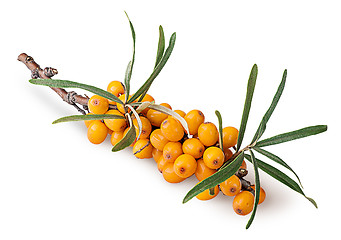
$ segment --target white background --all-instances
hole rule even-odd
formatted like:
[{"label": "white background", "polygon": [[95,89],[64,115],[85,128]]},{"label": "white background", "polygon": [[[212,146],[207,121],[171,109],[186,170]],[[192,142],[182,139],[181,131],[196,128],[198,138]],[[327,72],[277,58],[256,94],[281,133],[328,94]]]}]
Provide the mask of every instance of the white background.
[{"label": "white background", "polygon": [[[337,234],[340,211],[340,191],[338,173],[340,169],[340,70],[341,62],[340,7],[336,1],[102,1],[13,1],[0,4],[1,43],[0,48],[1,87],[0,176],[0,239],[164,239],[220,239],[239,238],[286,239],[295,233],[306,238]],[[268,125],[266,137],[312,125],[327,124],[329,129],[326,133],[268,148],[286,161],[300,176],[306,194],[314,198],[319,206],[317,210],[302,196],[261,172],[261,182],[267,193],[267,199],[258,209],[254,223],[248,231],[244,229],[249,217],[240,217],[233,212],[231,198],[220,195],[212,201],[204,202],[194,199],[183,205],[182,200],[186,193],[196,182],[193,178],[182,183],[173,185],[164,181],[153,160],[139,160],[132,156],[131,149],[112,154],[110,142],[95,146],[88,142],[83,122],[52,125],[52,121],[63,116],[77,113],[48,88],[29,84],[30,72],[16,58],[22,52],[29,54],[43,67],[50,66],[58,69],[59,73],[55,78],[71,80],[91,84],[103,88],[112,80],[122,80],[132,53],[132,41],[129,25],[123,10],[128,12],[136,32],[136,59],[131,83],[133,92],[147,79],[154,65],[160,23],[164,28],[167,42],[172,32],[178,33],[175,48],[169,61],[149,91],[157,103],[168,102],[175,109],[189,110],[198,109],[203,110],[207,121],[217,122],[214,112],[217,108],[223,116],[223,125],[239,127],[249,73],[253,64],[257,62],[259,73],[244,145],[250,141],[280,82],[284,69],[288,69],[287,84],[281,100]],[[247,179],[253,181],[251,172]]]}]

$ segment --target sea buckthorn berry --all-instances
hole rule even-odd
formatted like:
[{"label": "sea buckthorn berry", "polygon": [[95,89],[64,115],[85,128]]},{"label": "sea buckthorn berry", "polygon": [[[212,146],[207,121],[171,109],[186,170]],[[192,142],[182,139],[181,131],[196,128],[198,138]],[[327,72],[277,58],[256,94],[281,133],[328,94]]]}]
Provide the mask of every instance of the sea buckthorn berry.
[{"label": "sea buckthorn berry", "polygon": [[186,179],[184,178],[179,176],[175,173],[174,169],[174,165],[175,164],[167,162],[163,167],[163,169],[162,173],[163,177],[167,182],[172,183],[177,183],[181,182]]},{"label": "sea buckthorn berry", "polygon": [[228,196],[233,196],[237,195],[240,191],[242,186],[241,183],[240,179],[235,175],[232,175],[231,177],[224,181],[225,182],[220,183],[220,188],[223,193]]},{"label": "sea buckthorn berry", "polygon": [[[155,100],[151,95],[147,94],[146,94],[141,101],[142,102],[155,102]],[[141,113],[141,114],[146,116],[147,112],[148,112],[149,108],[144,109]]]},{"label": "sea buckthorn berry", "polygon": [[183,143],[183,151],[184,153],[192,155],[194,158],[198,158],[202,157],[203,153],[204,153],[205,149],[204,145],[196,138],[188,138],[190,139],[186,139]]},{"label": "sea buckthorn berry", "polygon": [[153,159],[154,159],[156,163],[158,163],[160,159],[163,155],[163,152],[159,150],[158,149],[153,147],[152,153]]},{"label": "sea buckthorn berry", "polygon": [[98,95],[94,95],[89,99],[88,103],[88,107],[90,111],[91,112],[95,114],[103,114],[108,111],[109,105],[108,99],[105,98]]},{"label": "sea buckthorn berry", "polygon": [[225,162],[229,160],[230,160],[230,159],[233,155],[232,151],[229,149],[224,149],[225,160],[223,161]]},{"label": "sea buckthorn berry", "polygon": [[246,215],[250,213],[253,209],[254,200],[254,196],[251,192],[247,191],[242,191],[235,196],[233,202],[233,208],[235,212],[239,215]]},{"label": "sea buckthorn berry", "polygon": [[[125,114],[125,110],[123,105],[119,103],[115,104],[117,105],[117,109],[122,113]],[[126,94],[123,94],[118,97],[123,103],[126,103]],[[131,95],[130,94],[128,100],[133,96]],[[130,112],[130,109],[127,109],[128,112]],[[134,102],[138,101],[136,100],[132,101]]]},{"label": "sea buckthorn berry", "polygon": [[216,169],[220,167],[221,167],[224,162],[225,157],[223,152],[220,148],[212,146],[212,147],[207,148],[204,153],[203,158],[204,162],[206,166],[212,169]]},{"label": "sea buckthorn berry", "polygon": [[173,162],[182,154],[183,154],[182,148],[182,144],[179,142],[169,142],[164,146],[163,151],[163,156],[165,160],[169,162]]},{"label": "sea buckthorn berry", "polygon": [[165,165],[169,162],[165,159],[164,158],[162,155],[159,159],[158,164],[157,162],[157,167],[160,172],[162,173]]},{"label": "sea buckthorn berry", "polygon": [[197,166],[197,163],[194,157],[188,154],[182,154],[175,160],[174,165],[174,170],[177,175],[183,178],[187,178],[194,174],[196,170]]},{"label": "sea buckthorn berry", "polygon": [[188,125],[189,131],[191,135],[197,134],[199,126],[204,122],[205,118],[204,114],[201,111],[197,110],[191,110],[191,111],[187,113],[184,117]]},{"label": "sea buckthorn berry", "polygon": [[108,129],[104,123],[103,123],[99,120],[95,120],[89,125],[87,133],[87,136],[90,142],[95,144],[99,144],[103,142],[106,138],[108,133]]},{"label": "sea buckthorn berry", "polygon": [[[261,186],[260,189],[259,200],[258,205],[262,203],[265,199],[266,198],[266,194],[263,188]],[[255,185],[251,185],[251,187],[254,191],[255,189]]]},{"label": "sea buckthorn berry", "polygon": [[195,174],[195,175],[199,181],[201,181],[212,175],[217,171],[213,169],[207,167],[204,162],[203,159],[199,159],[198,161],[197,159],[197,168]]},{"label": "sea buckthorn berry", "polygon": [[148,158],[152,158],[152,152],[153,148],[149,140],[150,139],[138,139],[134,145],[133,149],[133,153],[136,157],[141,159]]},{"label": "sea buckthorn berry", "polygon": [[160,128],[163,134],[169,141],[173,141],[175,142],[181,140],[184,134],[184,130],[182,126],[179,121],[176,120],[171,118],[167,118],[161,123],[161,127]]},{"label": "sea buckthorn berry", "polygon": [[209,200],[212,199],[218,195],[219,191],[219,187],[217,186],[215,186],[213,191],[214,191],[213,195],[210,194],[210,189],[208,189],[202,192],[197,195],[196,196],[197,199],[205,201],[205,200]]},{"label": "sea buckthorn berry", "polygon": [[[87,128],[89,127],[89,125],[95,120],[85,120],[84,122]],[[94,113],[89,112],[91,113],[87,113],[87,115],[91,115]]]},{"label": "sea buckthorn berry", "polygon": [[201,124],[198,129],[198,137],[201,142],[206,146],[211,146],[217,143],[217,142],[219,138],[219,134],[217,128],[213,123],[209,122],[205,122]]},{"label": "sea buckthorn berry", "polygon": [[[104,122],[107,127],[112,130],[115,131],[119,132],[120,131],[124,131],[126,129],[127,125],[127,123],[125,119],[104,119]],[[117,110],[110,110],[106,112],[106,114],[110,114],[122,116],[123,118],[123,114],[121,113]]]},{"label": "sea buckthorn berry", "polygon": [[[147,117],[153,126],[160,127],[161,123],[168,117],[168,115],[159,111],[151,109],[149,109],[147,113]],[[166,107],[170,109],[172,109],[170,105],[166,103],[162,103],[159,105]]]},{"label": "sea buckthorn berry", "polygon": [[[118,97],[125,93],[125,88],[122,82],[118,81],[111,81],[108,85],[107,87],[107,91],[111,93],[117,97]],[[109,100],[109,103],[113,105],[116,105],[116,102]]]},{"label": "sea buckthorn berry", "polygon": [[114,147],[123,137],[124,135],[124,132],[122,131],[118,131],[120,132],[113,131],[111,135],[111,143]]},{"label": "sea buckthorn berry", "polygon": [[237,143],[239,131],[236,128],[232,127],[227,127],[223,128],[223,147],[224,149],[232,147],[236,145]]},{"label": "sea buckthorn berry", "polygon": [[[183,119],[186,114],[184,111],[180,110],[174,110],[174,112],[178,113]],[[174,116],[169,115],[168,118],[172,118],[177,119],[173,117]]]},{"label": "sea buckthorn berry", "polygon": [[155,129],[150,135],[150,139],[151,143],[153,146],[154,147],[161,151],[163,151],[164,146],[170,141],[165,137],[161,131],[161,129]]},{"label": "sea buckthorn berry", "polygon": [[[148,119],[142,116],[141,115],[140,119],[142,123],[142,129],[140,137],[140,139],[148,138],[152,130],[152,128],[151,124]],[[135,126],[136,134],[137,136],[139,132],[139,130],[138,123],[136,118],[134,118],[133,121],[133,125]]]}]

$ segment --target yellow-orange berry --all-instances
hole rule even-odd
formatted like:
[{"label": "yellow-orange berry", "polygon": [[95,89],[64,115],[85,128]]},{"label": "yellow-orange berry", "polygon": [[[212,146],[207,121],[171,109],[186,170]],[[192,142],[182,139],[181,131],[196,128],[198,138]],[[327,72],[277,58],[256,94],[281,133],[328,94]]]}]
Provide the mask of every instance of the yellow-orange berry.
[{"label": "yellow-orange berry", "polygon": [[240,191],[242,186],[241,183],[240,179],[235,175],[232,175],[231,177],[224,181],[225,182],[220,183],[220,188],[223,193],[228,196],[233,196],[237,195]]},{"label": "yellow-orange berry", "polygon": [[[104,122],[107,127],[113,131],[118,131],[116,132],[124,131],[127,126],[127,123],[125,119],[104,119]],[[117,110],[110,110],[106,112],[106,114],[110,114],[122,116],[123,118],[123,114],[121,113]]]},{"label": "yellow-orange berry", "polygon": [[[155,102],[155,100],[151,95],[147,94],[146,94],[141,101],[142,102]],[[145,116],[147,113],[149,109],[150,108],[147,108],[145,109],[140,113]]]},{"label": "yellow-orange berry", "polygon": [[212,169],[216,169],[220,167],[221,167],[224,162],[225,157],[223,152],[220,148],[212,146],[206,149],[203,155],[203,159],[206,166]]},{"label": "yellow-orange berry", "polygon": [[158,163],[157,161],[157,166],[158,170],[162,173],[165,165],[169,162],[165,159],[164,158],[162,155],[159,159]]},{"label": "yellow-orange berry", "polygon": [[226,127],[224,128],[223,129],[223,148],[226,149],[235,146],[237,143],[239,131],[236,128],[232,127]]},{"label": "yellow-orange berry", "polygon": [[161,123],[161,127],[160,128],[163,134],[169,141],[173,141],[175,142],[181,140],[184,134],[184,130],[182,126],[179,121],[178,121],[173,118],[167,118]]},{"label": "yellow-orange berry", "polygon": [[[140,116],[140,119],[142,124],[142,128],[141,132],[140,139],[147,138],[148,138],[152,130],[152,127],[150,121],[146,118],[142,116]],[[136,134],[137,136],[139,132],[139,130],[138,123],[136,118],[134,118],[133,121],[133,125],[135,126]]]},{"label": "yellow-orange berry", "polygon": [[105,98],[98,95],[94,95],[89,99],[88,103],[88,107],[90,111],[91,112],[95,114],[103,114],[108,111],[109,105],[108,99]]},{"label": "yellow-orange berry", "polygon": [[[260,189],[259,200],[258,205],[262,203],[265,199],[266,198],[266,194],[263,188],[261,186]],[[254,191],[255,189],[255,185],[251,185],[251,187]]]},{"label": "yellow-orange berry", "polygon": [[219,134],[217,128],[213,123],[209,122],[205,122],[201,124],[198,129],[198,137],[201,142],[206,146],[211,146],[217,143],[217,142],[219,138]]},{"label": "yellow-orange berry", "polygon": [[213,195],[211,195],[210,190],[211,189],[208,189],[202,192],[197,195],[196,196],[197,199],[205,201],[205,200],[209,200],[212,199],[218,195],[219,191],[219,187],[217,186],[215,186],[213,190]]},{"label": "yellow-orange berry", "polygon": [[212,175],[217,171],[213,169],[207,167],[204,162],[203,159],[199,159],[198,161],[197,159],[197,168],[195,174],[195,175],[199,181],[201,181]]},{"label": "yellow-orange berry", "polygon": [[177,183],[181,182],[186,178],[183,178],[177,175],[174,170],[174,166],[173,163],[167,163],[163,166],[163,170],[162,173],[163,177],[167,182],[172,183]]},{"label": "yellow-orange berry", "polygon": [[163,156],[165,160],[169,162],[173,162],[182,154],[183,154],[182,148],[182,144],[179,142],[169,142],[164,146],[163,151]]},{"label": "yellow-orange berry", "polygon": [[[147,117],[152,125],[158,127],[160,127],[161,123],[169,116],[167,114],[157,111],[158,110],[149,109],[147,113]],[[159,105],[166,107],[170,109],[172,109],[170,105],[166,103],[162,103]]]},{"label": "yellow-orange berry", "polygon": [[[172,110],[177,113],[178,113],[183,119],[186,114],[184,111],[180,110]],[[168,118],[172,118],[177,119],[173,117],[174,116],[169,115]]]},{"label": "yellow-orange berry", "polygon": [[183,144],[183,151],[184,153],[192,155],[194,158],[198,158],[202,157],[203,154],[205,149],[204,145],[196,138],[188,138],[190,139],[186,139]]},{"label": "yellow-orange berry", "polygon": [[[117,97],[118,97],[125,93],[125,88],[122,82],[118,81],[111,81],[108,85],[107,87],[107,91],[111,93]],[[116,102],[109,100],[109,103],[113,105],[116,105]]]},{"label": "yellow-orange berry", "polygon": [[150,139],[151,143],[153,146],[154,147],[161,151],[163,151],[164,146],[170,141],[162,134],[161,129],[155,129],[150,135]]},{"label": "yellow-orange berry", "polygon": [[158,163],[160,159],[163,155],[163,152],[159,150],[158,149],[153,147],[152,153],[153,159],[154,159],[156,163]]},{"label": "yellow-orange berry", "polygon": [[191,135],[197,134],[199,126],[204,122],[205,118],[204,114],[201,111],[197,110],[191,110],[191,111],[187,113],[184,117],[188,125],[189,130]]},{"label": "yellow-orange berry", "polygon": [[87,136],[90,142],[95,144],[99,144],[103,142],[105,140],[108,133],[108,129],[105,125],[105,124],[98,120],[95,120],[89,125],[87,133]]},{"label": "yellow-orange berry", "polygon": [[229,149],[224,149],[224,152],[225,158],[224,162],[228,161],[233,155],[232,151]]},{"label": "yellow-orange berry", "polygon": [[124,134],[124,132],[122,131],[118,131],[120,132],[113,131],[111,135],[111,144],[114,146],[123,138]]},{"label": "yellow-orange berry", "polygon": [[194,157],[188,154],[182,154],[175,160],[174,165],[174,170],[177,175],[183,178],[185,178],[189,177],[195,173],[197,167],[197,163]]},{"label": "yellow-orange berry", "polygon": [[233,202],[233,208],[235,212],[239,215],[246,215],[250,213],[253,209],[254,200],[254,196],[251,192],[247,191],[242,191],[235,196]]},{"label": "yellow-orange berry", "polygon": [[152,152],[153,148],[149,140],[150,139],[141,139],[137,140],[133,147],[133,153],[136,157],[141,159],[148,158],[152,158]]}]

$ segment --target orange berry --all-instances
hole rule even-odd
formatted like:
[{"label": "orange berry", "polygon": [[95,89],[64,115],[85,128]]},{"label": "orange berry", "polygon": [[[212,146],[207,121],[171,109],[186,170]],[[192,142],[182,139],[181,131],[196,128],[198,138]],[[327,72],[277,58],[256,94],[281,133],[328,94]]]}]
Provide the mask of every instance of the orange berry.
[{"label": "orange berry", "polygon": [[[154,98],[150,95],[148,94],[146,94],[141,101],[142,102],[155,102]],[[150,108],[148,108],[144,109],[141,113],[141,114],[146,115],[149,109]]]},{"label": "orange berry", "polygon": [[88,103],[88,107],[90,111],[91,112],[95,114],[103,114],[108,111],[109,105],[108,99],[105,98],[98,95],[94,95],[89,99]]},{"label": "orange berry", "polygon": [[[111,93],[117,97],[118,97],[123,94],[125,93],[125,88],[122,82],[118,81],[112,81],[108,84],[107,89],[107,91]],[[113,105],[116,105],[116,102],[109,100],[109,103]]]},{"label": "orange berry", "polygon": [[[169,116],[167,114],[157,111],[158,110],[149,109],[147,113],[147,117],[153,126],[160,127],[161,123]],[[166,107],[170,109],[172,109],[170,105],[166,103],[162,103],[159,105]]]},{"label": "orange berry", "polygon": [[166,163],[163,168],[162,174],[165,180],[170,183],[177,183],[181,182],[186,179],[177,175],[174,170],[174,164],[172,163]]},{"label": "orange berry", "polygon": [[136,157],[141,159],[148,158],[152,158],[152,152],[153,148],[149,140],[150,139],[141,139],[137,140],[133,147],[133,153]]},{"label": "orange berry", "polygon": [[183,178],[185,178],[189,177],[195,173],[197,167],[197,163],[194,157],[188,154],[182,154],[175,160],[174,165],[174,170],[177,175]]},{"label": "orange berry", "polygon": [[169,141],[173,141],[175,142],[181,140],[184,135],[184,130],[182,126],[179,121],[178,121],[173,118],[167,118],[161,123],[161,127],[160,128],[163,134]]},{"label": "orange berry", "polygon": [[124,132],[122,131],[118,131],[120,132],[113,131],[111,135],[111,140],[110,140],[112,145],[114,146],[123,138],[124,134]]},{"label": "orange berry", "polygon": [[204,114],[201,111],[197,110],[191,110],[191,111],[187,113],[184,117],[188,125],[189,131],[191,135],[197,134],[199,126],[204,122],[205,118]]},{"label": "orange berry", "polygon": [[198,137],[201,142],[206,146],[210,146],[215,145],[219,138],[219,134],[217,128],[213,123],[209,122],[205,122],[201,124],[198,129]]},{"label": "orange berry", "polygon": [[224,149],[224,152],[225,158],[224,162],[228,161],[233,155],[232,151],[229,149]]},{"label": "orange berry", "polygon": [[253,209],[254,200],[254,196],[251,192],[247,191],[242,191],[235,196],[233,202],[233,208],[235,212],[239,215],[246,215],[250,213]]},{"label": "orange berry", "polygon": [[[266,194],[263,188],[261,186],[260,189],[259,200],[258,205],[262,203],[265,199],[266,198]],[[255,189],[255,185],[251,185],[251,187],[254,191]]]},{"label": "orange berry", "polygon": [[163,152],[159,150],[158,149],[153,147],[152,153],[153,159],[154,159],[156,163],[158,163],[160,159],[163,155]]},{"label": "orange berry", "polygon": [[213,146],[206,149],[203,156],[204,164],[205,162],[206,166],[212,169],[217,169],[222,166],[223,162],[224,164],[224,159],[225,159],[223,151],[219,148]]},{"label": "orange berry", "polygon": [[223,147],[224,149],[232,147],[236,145],[237,143],[239,131],[236,128],[232,127],[227,127],[223,128]]},{"label": "orange berry", "polygon": [[151,143],[153,146],[154,147],[161,151],[163,151],[164,146],[170,141],[162,134],[161,129],[155,129],[150,135],[150,139]]},{"label": "orange berry", "polygon": [[198,161],[197,159],[197,168],[195,174],[195,175],[199,181],[201,181],[212,175],[217,171],[213,169],[207,167],[204,162],[203,159],[199,159]]},{"label": "orange berry", "polygon": [[214,187],[214,193],[212,196],[210,193],[210,189],[208,189],[202,192],[197,195],[196,196],[197,199],[205,201],[205,200],[209,200],[212,199],[217,196],[219,192],[219,188],[218,185]]},{"label": "orange berry", "polygon": [[[125,119],[104,119],[104,122],[107,127],[113,131],[118,131],[116,132],[123,131],[124,131],[127,126],[127,123]],[[123,118],[123,114],[121,113],[117,110],[110,110],[106,112],[106,114],[110,114],[122,116]]]},{"label": "orange berry", "polygon": [[[183,119],[186,114],[184,111],[180,110],[174,110],[174,112],[178,113]],[[168,118],[174,118],[175,119],[173,116],[169,115]]]},{"label": "orange berry", "polygon": [[162,155],[159,159],[158,164],[157,162],[157,167],[160,172],[162,173],[164,169],[164,167],[168,162]]},{"label": "orange berry", "polygon": [[223,193],[228,196],[233,196],[237,195],[240,191],[242,186],[241,183],[240,179],[235,175],[232,175],[231,177],[224,181],[225,182],[220,183],[220,188]]},{"label": "orange berry", "polygon": [[[152,130],[152,128],[151,124],[148,119],[142,116],[140,116],[140,119],[142,123],[142,129],[140,137],[140,139],[148,138]],[[133,125],[135,126],[136,134],[138,137],[139,130],[138,123],[136,118],[134,118],[133,121]]]},{"label": "orange berry", "polygon": [[99,144],[103,142],[106,138],[108,133],[108,129],[105,125],[105,124],[100,121],[100,120],[95,120],[89,125],[87,133],[87,136],[90,142],[95,144]]},{"label": "orange berry", "polygon": [[163,156],[165,160],[169,162],[173,162],[182,154],[183,154],[182,148],[182,144],[179,142],[169,142],[164,146],[163,151]]},{"label": "orange berry", "polygon": [[192,155],[194,158],[198,158],[202,157],[203,154],[205,149],[204,145],[196,138],[188,138],[190,139],[186,139],[183,144],[183,151],[184,153]]}]

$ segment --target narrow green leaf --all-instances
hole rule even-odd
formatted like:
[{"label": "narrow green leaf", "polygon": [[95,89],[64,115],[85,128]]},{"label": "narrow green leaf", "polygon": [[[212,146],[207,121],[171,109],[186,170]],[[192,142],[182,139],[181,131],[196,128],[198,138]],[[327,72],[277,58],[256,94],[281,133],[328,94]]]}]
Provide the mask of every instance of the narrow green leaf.
[{"label": "narrow green leaf", "polygon": [[66,116],[58,119],[52,122],[52,124],[60,123],[65,122],[77,121],[94,120],[113,119],[125,119],[123,116],[111,114],[90,114],[86,115],[76,115]]},{"label": "narrow green leaf", "polygon": [[99,88],[89,85],[71,81],[67,80],[49,79],[30,79],[29,82],[33,84],[46,86],[58,88],[79,88],[93,93],[101,96],[117,103],[123,104],[123,103],[119,98],[112,94],[111,93]]},{"label": "narrow green leaf", "polygon": [[[297,183],[292,179],[284,173],[278,169],[256,158],[257,164],[258,162],[258,167],[266,173],[268,174],[277,180],[290,188],[295,191],[301,194],[308,200],[317,208],[317,204],[316,203],[313,199],[306,196],[305,195],[303,191]],[[246,154],[245,153],[245,157],[248,161],[252,162],[251,160],[251,156]]]},{"label": "narrow green leaf", "polygon": [[266,125],[276,107],[279,100],[281,96],[285,86],[287,74],[287,70],[285,68],[284,74],[283,72],[282,80],[280,84],[269,108],[263,117],[252,141],[252,143],[253,143],[259,139],[263,134],[266,128]]},{"label": "narrow green leaf", "polygon": [[240,126],[239,131],[237,145],[237,149],[236,151],[238,152],[241,146],[243,139],[248,119],[252,100],[256,82],[258,71],[257,65],[255,64],[254,64],[251,71],[248,82],[247,89],[246,97],[244,105],[244,108],[243,112]]},{"label": "narrow green leaf", "polygon": [[170,39],[169,44],[169,45],[166,50],[164,55],[159,63],[154,69],[152,73],[148,79],[146,81],[134,94],[128,101],[128,103],[131,103],[147,91],[155,79],[161,71],[167,62],[173,50],[175,44],[176,38],[176,33],[173,33]]},{"label": "narrow green leaf", "polygon": [[184,198],[182,203],[185,203],[200,193],[206,190],[214,187],[224,181],[230,177],[234,174],[235,174],[241,165],[244,157],[244,152],[241,152],[232,162],[209,177],[205,179],[200,182],[190,190]]},{"label": "narrow green leaf", "polygon": [[251,214],[250,218],[246,226],[246,229],[248,229],[251,225],[255,217],[255,216],[259,201],[260,187],[260,181],[259,177],[258,166],[257,161],[252,150],[250,150],[251,160],[252,163],[254,168],[255,180],[255,196],[253,210]]},{"label": "narrow green leaf", "polygon": [[220,113],[217,109],[215,112],[215,113],[218,119],[218,124],[219,140],[219,145],[221,149],[222,151],[223,149],[223,133],[222,122],[222,118]]},{"label": "narrow green leaf", "polygon": [[164,52],[165,46],[165,38],[163,29],[161,25],[159,27],[159,36],[158,47],[157,51],[156,60],[154,68],[156,68],[159,63],[161,60]]},{"label": "narrow green leaf", "polygon": [[147,108],[152,104],[154,103],[154,101],[152,102],[147,101],[145,102],[141,102],[141,104],[136,108],[136,112],[139,113],[140,113]]},{"label": "narrow green leaf", "polygon": [[301,183],[300,178],[298,176],[290,166],[279,157],[276,155],[270,152],[258,147],[254,147],[253,149],[263,155],[274,161],[279,164],[291,171],[296,177],[299,182],[299,183],[303,189],[303,187]]},{"label": "narrow green leaf", "polygon": [[312,126],[289,132],[277,135],[270,138],[265,139],[261,141],[257,142],[255,146],[260,147],[261,147],[278,144],[289,141],[314,135],[324,132],[328,129],[326,125],[315,125],[317,126]]},{"label": "narrow green leaf", "polygon": [[131,116],[128,114],[126,114],[127,118],[128,118],[130,127],[126,134],[123,137],[120,141],[113,146],[112,151],[115,152],[125,149],[125,148],[130,146],[135,140],[136,138],[136,133],[134,125],[133,127]]},{"label": "narrow green leaf", "polygon": [[135,118],[137,121],[138,126],[139,130],[138,135],[136,139],[138,140],[139,139],[142,132],[142,127],[143,129],[142,122],[139,115],[133,107],[129,104],[126,105],[126,106],[131,109],[132,113],[134,114]]},{"label": "narrow green leaf", "polygon": [[135,59],[135,50],[136,36],[134,28],[132,23],[126,11],[125,13],[128,19],[132,35],[133,41],[133,54],[132,59],[128,64],[126,71],[125,78],[124,83],[125,81],[126,93],[126,97],[125,101],[127,102],[130,92],[130,83],[133,67]]}]

